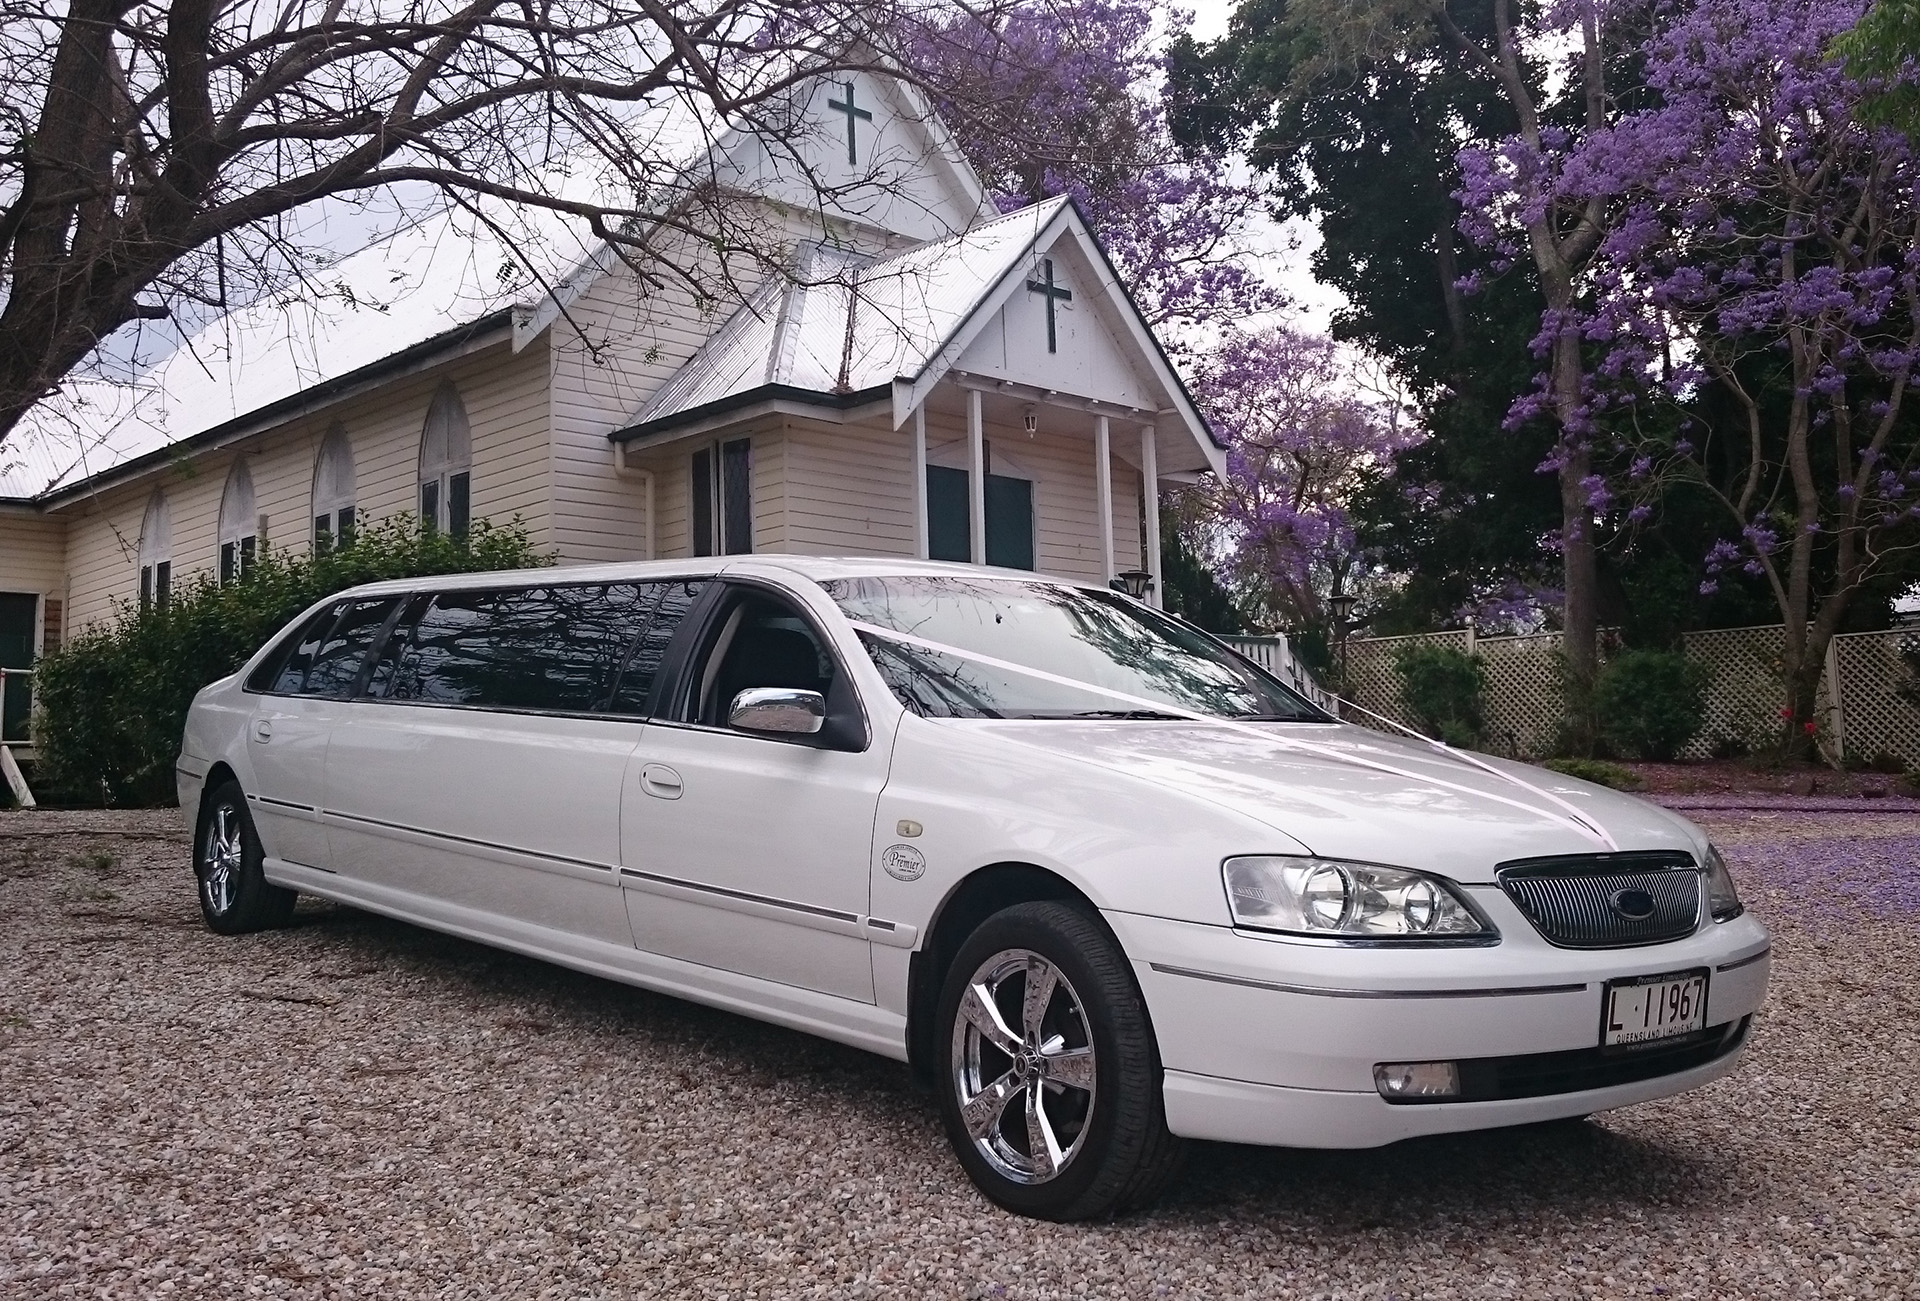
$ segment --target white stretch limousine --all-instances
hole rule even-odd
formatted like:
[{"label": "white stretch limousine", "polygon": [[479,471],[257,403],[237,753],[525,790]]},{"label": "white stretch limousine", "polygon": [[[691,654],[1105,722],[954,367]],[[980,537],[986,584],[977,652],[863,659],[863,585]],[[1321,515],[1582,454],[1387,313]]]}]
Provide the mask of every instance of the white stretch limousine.
[{"label": "white stretch limousine", "polygon": [[302,891],[906,1059],[935,1081],[955,1153],[982,1191],[1006,1208],[1059,1220],[1104,1215],[1149,1201],[1174,1173],[1184,1137],[1327,1149],[1581,1115],[1693,1088],[1730,1070],[1766,993],[1769,935],[1741,906],[1722,859],[1693,825],[1653,805],[1555,774],[1336,722],[1208,636],[1117,593],[1001,571],[929,563],[742,557],[378,583],[331,598],[192,705],[178,768],[182,806],[198,811],[195,866],[207,925],[224,934],[282,924]]}]

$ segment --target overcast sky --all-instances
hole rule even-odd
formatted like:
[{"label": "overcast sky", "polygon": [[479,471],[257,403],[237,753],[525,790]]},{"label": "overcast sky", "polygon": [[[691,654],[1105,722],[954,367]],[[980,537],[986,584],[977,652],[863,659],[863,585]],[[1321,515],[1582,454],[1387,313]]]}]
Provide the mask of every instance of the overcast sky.
[{"label": "overcast sky", "polygon": [[[1341,301],[1340,294],[1316,281],[1309,270],[1309,258],[1319,244],[1318,232],[1309,223],[1293,221],[1281,226],[1263,219],[1251,239],[1263,257],[1271,259],[1273,277],[1296,303],[1296,311],[1289,315],[1289,322],[1299,327],[1324,332],[1329,328],[1331,315]],[[1236,0],[1184,0],[1184,6],[1193,12],[1191,31],[1199,40],[1212,40],[1224,35]]]}]

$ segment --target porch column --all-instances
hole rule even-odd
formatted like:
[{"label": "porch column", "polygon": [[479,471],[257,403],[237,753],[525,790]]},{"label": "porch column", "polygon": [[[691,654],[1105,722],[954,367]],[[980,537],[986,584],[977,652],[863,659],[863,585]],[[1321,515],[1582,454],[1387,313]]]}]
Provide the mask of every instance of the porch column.
[{"label": "porch column", "polygon": [[915,553],[919,559],[928,559],[930,554],[927,485],[927,445],[924,406],[915,408],[913,419],[913,498],[915,505],[914,527]]},{"label": "porch column", "polygon": [[970,467],[969,480],[969,532],[972,564],[981,565],[986,563],[985,463],[982,394],[978,389],[968,389],[968,424]]},{"label": "porch column", "polygon": [[1164,608],[1161,541],[1157,491],[1157,451],[1154,426],[1148,425],[1141,429],[1140,465],[1143,483],[1145,537],[1148,571],[1153,579],[1149,599],[1156,608]]},{"label": "porch column", "polygon": [[1109,419],[1105,414],[1095,417],[1095,464],[1099,533],[1101,542],[1102,580],[1110,586],[1116,575],[1114,556],[1114,528],[1112,490],[1112,472]]}]

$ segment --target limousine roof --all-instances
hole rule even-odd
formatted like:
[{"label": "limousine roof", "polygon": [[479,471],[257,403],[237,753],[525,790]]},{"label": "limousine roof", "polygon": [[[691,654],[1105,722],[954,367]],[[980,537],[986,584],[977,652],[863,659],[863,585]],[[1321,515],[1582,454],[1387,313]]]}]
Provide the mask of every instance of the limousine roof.
[{"label": "limousine roof", "polygon": [[424,591],[458,591],[496,587],[621,581],[734,574],[768,577],[800,577],[816,581],[838,578],[906,576],[968,576],[1089,586],[1083,582],[1018,570],[904,558],[741,555],[640,562],[624,562],[454,574],[381,581],[352,589],[353,594],[373,596]]}]

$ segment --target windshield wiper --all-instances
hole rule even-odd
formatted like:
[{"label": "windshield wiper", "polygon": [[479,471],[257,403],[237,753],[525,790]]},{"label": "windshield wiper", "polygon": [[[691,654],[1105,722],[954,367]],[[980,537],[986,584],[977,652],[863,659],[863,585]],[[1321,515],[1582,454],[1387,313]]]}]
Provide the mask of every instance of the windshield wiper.
[{"label": "windshield wiper", "polygon": [[1078,719],[1139,719],[1178,720],[1181,716],[1160,711],[1143,709],[1124,710],[1120,709],[1081,710],[1063,716]]}]

